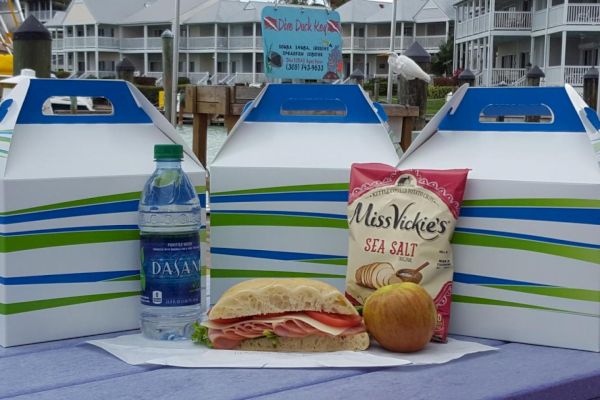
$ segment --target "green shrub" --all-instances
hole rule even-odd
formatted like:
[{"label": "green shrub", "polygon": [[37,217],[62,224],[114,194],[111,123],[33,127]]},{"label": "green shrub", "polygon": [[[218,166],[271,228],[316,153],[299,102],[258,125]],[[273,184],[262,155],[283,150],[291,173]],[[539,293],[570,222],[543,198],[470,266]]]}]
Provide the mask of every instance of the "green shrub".
[{"label": "green shrub", "polygon": [[158,105],[158,94],[161,89],[162,91],[162,88],[154,86],[155,85],[136,85],[136,86],[140,91],[152,104],[157,105]]},{"label": "green shrub", "polygon": [[443,98],[449,93],[454,91],[455,87],[453,86],[435,86],[429,85],[428,88],[428,98],[438,99]]},{"label": "green shrub", "polygon": [[71,73],[67,71],[62,70],[58,70],[58,71],[53,72],[55,76],[59,79],[64,79],[69,77]]},{"label": "green shrub", "polygon": [[187,77],[178,77],[178,85],[185,85],[190,84],[190,79]]},{"label": "green shrub", "polygon": [[134,77],[134,83],[135,85],[146,86],[151,86],[155,85],[157,79],[153,77],[148,77],[141,76],[137,77]]}]

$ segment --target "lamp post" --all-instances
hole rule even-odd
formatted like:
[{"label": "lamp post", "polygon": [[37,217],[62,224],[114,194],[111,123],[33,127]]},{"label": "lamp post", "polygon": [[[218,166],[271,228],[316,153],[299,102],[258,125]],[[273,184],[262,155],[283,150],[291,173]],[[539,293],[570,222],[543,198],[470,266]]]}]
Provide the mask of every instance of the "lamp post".
[{"label": "lamp post", "polygon": [[[396,22],[397,2],[399,0],[393,0],[392,15],[391,29],[390,46],[390,53],[394,53],[395,51]],[[392,99],[393,83],[392,76],[393,76],[391,68],[388,63],[388,73],[387,96],[387,103],[390,104],[392,103]]]}]

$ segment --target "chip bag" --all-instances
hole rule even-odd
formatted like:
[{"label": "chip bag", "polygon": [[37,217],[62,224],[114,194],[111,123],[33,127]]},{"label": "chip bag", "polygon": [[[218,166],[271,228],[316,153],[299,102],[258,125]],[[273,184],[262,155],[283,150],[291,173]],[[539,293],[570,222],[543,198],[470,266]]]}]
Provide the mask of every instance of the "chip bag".
[{"label": "chip bag", "polygon": [[421,285],[433,297],[438,315],[437,323],[432,340],[446,343],[449,323],[453,273],[453,256],[450,242],[453,234],[463,197],[468,173],[468,169],[446,170],[398,170],[385,164],[353,164],[351,172],[348,212],[349,234],[349,252],[346,282],[346,295],[355,305],[364,304],[368,296],[380,287],[394,283],[411,282]]}]

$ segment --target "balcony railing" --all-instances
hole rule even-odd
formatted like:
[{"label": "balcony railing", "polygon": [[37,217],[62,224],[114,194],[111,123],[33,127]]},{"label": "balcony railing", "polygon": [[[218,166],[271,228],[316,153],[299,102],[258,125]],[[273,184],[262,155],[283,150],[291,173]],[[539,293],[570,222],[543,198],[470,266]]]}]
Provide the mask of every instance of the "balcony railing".
[{"label": "balcony railing", "polygon": [[509,86],[513,85],[524,77],[526,73],[526,69],[522,68],[493,68],[492,71],[491,82],[491,86],[497,86],[501,84],[504,84]]},{"label": "balcony railing", "polygon": [[187,37],[187,50],[193,50],[214,49],[215,47],[215,37]]},{"label": "balcony railing", "polygon": [[136,38],[125,38],[121,39],[120,47],[124,50],[143,50],[145,47],[144,38],[138,38],[140,37]]},{"label": "balcony railing", "polygon": [[58,39],[58,38],[52,40],[52,50],[63,50],[64,48],[64,40],[62,39]]},{"label": "balcony railing", "polygon": [[[416,40],[423,48],[431,50],[437,50],[441,44],[443,44],[446,40],[446,35],[438,35],[436,36],[416,36]],[[405,42],[405,46],[408,47],[406,44]]]},{"label": "balcony railing", "polygon": [[158,50],[162,49],[162,39],[159,37],[148,37],[147,40],[147,49],[150,50]]},{"label": "balcony railing", "polygon": [[565,66],[564,71],[564,83],[569,84],[573,86],[583,86],[583,78],[586,73],[591,67],[589,66]]},{"label": "balcony railing", "polygon": [[99,48],[118,49],[120,45],[120,41],[119,38],[111,37],[105,37],[99,36],[98,39],[98,46]]},{"label": "balcony railing", "polygon": [[49,21],[53,18],[57,11],[53,10],[31,10],[33,11],[29,11],[28,15],[32,15],[41,22],[45,22]]},{"label": "balcony railing", "polygon": [[531,12],[527,11],[496,11],[494,14],[494,25],[495,29],[512,30],[527,30],[531,29]]},{"label": "balcony railing", "polygon": [[92,48],[96,47],[96,37],[65,37],[63,40],[63,48],[66,49]]},{"label": "balcony railing", "polygon": [[600,4],[569,4],[567,12],[567,23],[578,24],[600,24]]},{"label": "balcony railing", "polygon": [[235,37],[229,37],[228,43],[228,47],[230,50],[251,49],[252,49],[254,45],[254,41],[252,36],[239,36]]}]

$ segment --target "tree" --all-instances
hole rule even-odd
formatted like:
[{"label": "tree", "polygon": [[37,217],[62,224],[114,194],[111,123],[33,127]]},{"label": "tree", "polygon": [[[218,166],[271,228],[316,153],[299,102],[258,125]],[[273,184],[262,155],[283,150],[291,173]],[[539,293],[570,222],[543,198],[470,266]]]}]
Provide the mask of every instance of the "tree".
[{"label": "tree", "polygon": [[432,57],[432,72],[436,74],[443,75],[448,75],[452,74],[452,69],[453,57],[454,45],[453,40],[451,37],[449,40],[443,43],[439,47],[439,52]]}]

